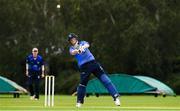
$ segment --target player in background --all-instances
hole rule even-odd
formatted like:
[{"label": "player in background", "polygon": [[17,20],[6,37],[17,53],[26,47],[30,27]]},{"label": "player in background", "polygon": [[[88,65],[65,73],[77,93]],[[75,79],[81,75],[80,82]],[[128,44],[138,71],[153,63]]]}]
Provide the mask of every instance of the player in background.
[{"label": "player in background", "polygon": [[28,78],[28,86],[31,98],[30,96],[31,101],[32,100],[35,99],[33,100],[38,100],[39,98],[39,89],[40,79],[44,77],[44,68],[45,70],[44,65],[43,58],[39,55],[38,54],[38,50],[37,48],[33,48],[32,50],[32,54],[28,55],[26,59],[26,75]]},{"label": "player in background", "polygon": [[77,39],[78,37],[76,34],[72,33],[71,32],[68,36],[68,40],[71,45],[69,49],[70,54],[74,56],[78,63],[78,64],[80,71],[80,83],[77,89],[77,100],[76,107],[82,107],[80,106],[84,103],[84,99],[86,91],[86,85],[87,85],[90,74],[93,73],[103,84],[107,89],[113,98],[115,103],[115,105],[120,106],[119,94],[116,88],[107,75],[100,64],[95,60],[95,58],[88,48],[90,47],[89,43],[85,41],[80,41]]}]

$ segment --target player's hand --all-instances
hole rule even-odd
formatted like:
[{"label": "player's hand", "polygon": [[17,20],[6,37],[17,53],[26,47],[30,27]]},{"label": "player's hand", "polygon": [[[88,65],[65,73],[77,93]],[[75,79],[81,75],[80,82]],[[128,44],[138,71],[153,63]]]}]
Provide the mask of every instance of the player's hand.
[{"label": "player's hand", "polygon": [[26,76],[29,77],[29,73],[30,72],[26,71]]},{"label": "player's hand", "polygon": [[76,50],[73,50],[71,54],[74,55],[81,53],[78,51],[80,50],[74,49]]},{"label": "player's hand", "polygon": [[45,76],[43,72],[41,76],[43,79]]},{"label": "player's hand", "polygon": [[83,46],[82,45],[79,49],[80,54],[81,53],[85,52],[85,50]]}]

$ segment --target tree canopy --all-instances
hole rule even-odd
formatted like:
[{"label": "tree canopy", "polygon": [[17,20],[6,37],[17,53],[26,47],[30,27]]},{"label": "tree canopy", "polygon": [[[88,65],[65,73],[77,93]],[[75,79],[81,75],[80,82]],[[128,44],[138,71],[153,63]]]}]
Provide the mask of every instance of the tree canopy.
[{"label": "tree canopy", "polygon": [[[21,84],[24,84],[25,72],[25,59],[28,54],[30,54],[33,47],[38,47],[41,55],[45,58],[47,73],[55,75],[58,81],[56,84],[57,86],[57,91],[63,91],[61,93],[71,93],[75,88],[78,82],[78,75],[76,61],[69,54],[67,37],[68,33],[73,32],[79,35],[79,40],[85,40],[89,42],[91,46],[90,48],[97,59],[108,73],[122,72],[130,74],[142,74],[153,77],[167,83],[177,91],[175,92],[180,92],[177,87],[180,87],[180,79],[179,75],[180,69],[180,1],[178,0],[0,0],[0,62],[0,74],[10,78]],[[59,4],[60,8],[55,7]],[[175,84],[174,81],[178,81]]]}]

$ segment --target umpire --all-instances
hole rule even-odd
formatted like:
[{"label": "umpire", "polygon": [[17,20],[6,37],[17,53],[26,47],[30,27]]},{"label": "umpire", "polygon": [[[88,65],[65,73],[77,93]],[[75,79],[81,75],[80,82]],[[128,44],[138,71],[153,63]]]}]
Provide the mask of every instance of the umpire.
[{"label": "umpire", "polygon": [[39,98],[39,87],[41,76],[43,79],[44,75],[44,63],[43,58],[39,55],[38,54],[38,50],[37,48],[33,48],[32,50],[32,54],[28,55],[26,59],[26,75],[28,78],[28,86],[31,98],[30,96],[31,101],[32,100],[38,100]]}]

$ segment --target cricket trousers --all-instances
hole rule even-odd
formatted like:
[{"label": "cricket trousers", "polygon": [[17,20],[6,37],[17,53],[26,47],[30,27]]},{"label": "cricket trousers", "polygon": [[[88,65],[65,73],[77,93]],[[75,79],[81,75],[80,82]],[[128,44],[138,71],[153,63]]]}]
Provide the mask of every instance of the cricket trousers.
[{"label": "cricket trousers", "polygon": [[109,93],[110,93],[114,100],[119,96],[119,94],[116,88],[107,75],[100,64],[96,61],[94,60],[89,62],[88,62],[80,66],[80,73],[81,71],[80,78],[80,83],[77,89],[77,103],[84,103],[84,97],[86,93],[86,87],[89,80],[89,77],[92,72],[101,82],[107,89]]},{"label": "cricket trousers", "polygon": [[28,79],[28,86],[30,94],[30,96],[35,96],[35,98],[39,99],[39,89],[40,85],[39,87],[40,81],[40,73],[38,72],[34,73],[30,73]]}]

